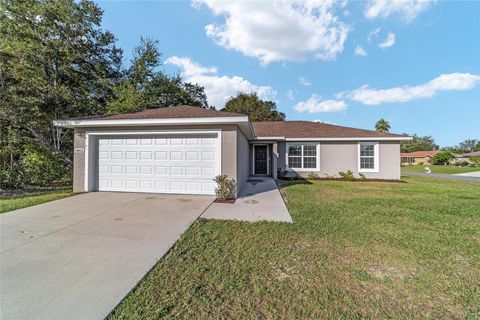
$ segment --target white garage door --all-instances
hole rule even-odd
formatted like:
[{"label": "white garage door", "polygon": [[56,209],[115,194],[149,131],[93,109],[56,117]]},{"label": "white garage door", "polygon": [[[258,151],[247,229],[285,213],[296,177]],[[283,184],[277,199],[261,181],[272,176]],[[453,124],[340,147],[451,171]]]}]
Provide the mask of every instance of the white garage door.
[{"label": "white garage door", "polygon": [[177,135],[121,137],[99,137],[98,144],[98,191],[152,192],[159,193],[210,194],[214,194],[215,186],[214,177],[220,173],[219,142],[216,134],[197,134],[193,135]]}]

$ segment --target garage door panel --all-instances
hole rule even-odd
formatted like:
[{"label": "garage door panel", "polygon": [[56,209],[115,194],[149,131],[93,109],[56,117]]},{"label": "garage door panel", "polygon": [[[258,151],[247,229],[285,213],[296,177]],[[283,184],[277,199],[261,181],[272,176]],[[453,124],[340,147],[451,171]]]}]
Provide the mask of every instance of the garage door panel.
[{"label": "garage door panel", "polygon": [[184,139],[182,138],[171,138],[170,141],[170,145],[183,145],[184,143]]},{"label": "garage door panel", "polygon": [[170,168],[170,176],[183,176],[183,167],[173,166],[171,167]]},{"label": "garage door panel", "polygon": [[192,136],[162,136],[156,135],[145,137],[124,137],[100,138],[98,145],[98,190],[103,191],[123,191],[173,193],[213,194],[215,187],[213,180],[219,169],[216,162],[217,156],[217,135],[210,134],[208,135],[196,134]]},{"label": "garage door panel", "polygon": [[170,160],[175,161],[180,161],[184,159],[183,155],[183,151],[170,151]]},{"label": "garage door panel", "polygon": [[138,153],[135,151],[126,151],[125,154],[125,159],[130,160],[134,160],[138,159]]}]

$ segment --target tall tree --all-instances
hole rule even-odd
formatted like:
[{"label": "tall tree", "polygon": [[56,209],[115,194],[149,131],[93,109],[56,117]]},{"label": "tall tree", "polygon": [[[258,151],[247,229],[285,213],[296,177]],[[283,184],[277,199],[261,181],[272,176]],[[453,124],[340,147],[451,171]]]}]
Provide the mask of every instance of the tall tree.
[{"label": "tall tree", "polygon": [[480,151],[480,140],[474,139],[468,139],[459,143],[459,144],[456,148],[458,151],[459,152],[469,153],[468,152]]},{"label": "tall tree", "polygon": [[203,88],[197,84],[186,83],[182,81],[181,77],[177,75],[173,76],[166,75],[160,68],[162,64],[161,59],[161,54],[158,48],[158,41],[147,38],[141,38],[140,43],[134,50],[134,55],[130,66],[126,71],[122,80],[114,87],[114,94],[115,98],[108,103],[107,110],[110,114],[126,112],[131,112],[161,107],[165,107],[184,104],[208,108],[207,98]]},{"label": "tall tree", "polygon": [[12,149],[13,141],[20,139],[23,146],[28,145],[32,152],[39,152],[46,156],[58,157],[66,163],[71,163],[72,138],[70,132],[52,126],[52,120],[101,113],[105,111],[105,106],[112,94],[111,85],[120,75],[121,59],[122,51],[115,46],[115,38],[111,33],[100,28],[102,12],[94,2],[85,0],[26,0],[22,1],[2,0],[0,4],[0,103],[1,135],[5,137],[0,139],[2,151],[5,147],[10,151],[8,157],[0,159],[0,171],[9,166],[8,162],[22,163],[25,149]]},{"label": "tall tree", "polygon": [[227,102],[223,111],[238,113],[248,115],[251,121],[280,121],[285,120],[285,114],[276,110],[276,103],[272,101],[264,100],[260,99],[257,94],[254,92],[249,94],[245,93],[238,93],[236,97],[231,97]]},{"label": "tall tree", "polygon": [[377,121],[375,125],[375,129],[377,132],[381,132],[388,133],[391,127],[389,123],[389,122],[382,118],[381,119]]},{"label": "tall tree", "polygon": [[436,150],[440,149],[439,148],[439,147],[436,143],[435,145],[435,140],[430,136],[424,136],[422,137],[415,134],[412,135],[408,135],[413,137],[413,139],[412,140],[402,141],[400,145],[401,151],[402,152],[427,151]]}]

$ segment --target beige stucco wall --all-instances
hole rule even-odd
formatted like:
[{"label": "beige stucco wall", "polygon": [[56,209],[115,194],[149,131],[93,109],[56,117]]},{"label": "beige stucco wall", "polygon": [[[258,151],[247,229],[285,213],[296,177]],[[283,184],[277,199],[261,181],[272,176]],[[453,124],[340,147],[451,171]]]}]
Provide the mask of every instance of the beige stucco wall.
[{"label": "beige stucco wall", "polygon": [[249,166],[250,152],[249,148],[250,148],[248,140],[241,130],[237,128],[237,158],[236,162],[237,172],[237,192],[239,193],[245,185],[250,175],[249,170]]},{"label": "beige stucco wall", "polygon": [[[117,127],[113,128],[109,127],[99,128],[81,128],[75,129],[74,148],[85,148],[85,144],[84,131],[91,131],[99,132],[104,131],[146,131],[151,132],[157,130],[161,131],[170,130],[182,130],[197,129],[222,130],[222,164],[221,169],[222,173],[239,182],[238,190],[240,189],[245,181],[245,174],[243,169],[237,171],[237,133],[240,131],[236,125],[186,125],[184,126],[172,126],[150,127],[143,128],[133,127]],[[74,157],[74,177],[73,186],[74,192],[84,192],[85,188],[84,184],[85,170],[85,153],[79,153],[75,152]],[[238,139],[242,144],[243,149],[246,139]],[[247,143],[247,152],[248,150],[248,140]],[[95,152],[94,148],[92,151]]]},{"label": "beige stucco wall", "polygon": [[[358,177],[358,143],[353,141],[343,142],[328,142],[322,141],[320,144],[320,170],[316,173],[321,177],[325,177],[326,174],[330,176],[334,175],[338,177],[338,172],[350,170]],[[400,180],[400,143],[397,141],[393,142],[379,142],[379,172],[362,172],[367,178],[390,179]],[[278,166],[284,171],[286,167],[286,142],[279,142],[279,157]],[[299,172],[300,175],[305,176],[311,171]]]},{"label": "beige stucco wall", "polygon": [[85,169],[85,152],[77,152],[77,148],[84,151],[85,145],[85,138],[82,130],[74,129],[74,152],[73,175],[73,192],[84,192]]}]

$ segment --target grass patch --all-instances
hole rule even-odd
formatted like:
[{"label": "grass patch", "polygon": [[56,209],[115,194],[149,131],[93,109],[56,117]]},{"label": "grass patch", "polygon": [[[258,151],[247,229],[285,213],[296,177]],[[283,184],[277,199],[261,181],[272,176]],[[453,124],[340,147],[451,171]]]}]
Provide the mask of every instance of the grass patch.
[{"label": "grass patch", "polygon": [[0,198],[0,213],[6,212],[31,206],[51,201],[60,199],[72,195],[72,187],[62,187],[60,188],[51,189],[45,190],[32,190],[26,191],[19,195],[2,195]]},{"label": "grass patch", "polygon": [[421,173],[425,173],[425,167],[429,167],[432,173],[443,174],[454,174],[471,172],[480,171],[480,168],[476,167],[462,167],[446,165],[413,165],[409,166],[404,166],[400,169],[402,173],[414,172]]},{"label": "grass patch", "polygon": [[294,223],[253,223],[226,221],[197,221],[181,238],[172,249],[110,315],[109,319],[292,319],[430,318],[441,319],[463,318],[476,319],[480,314],[480,189],[473,183],[409,176],[404,184],[368,182],[314,181],[310,184],[289,183],[283,189]]}]

